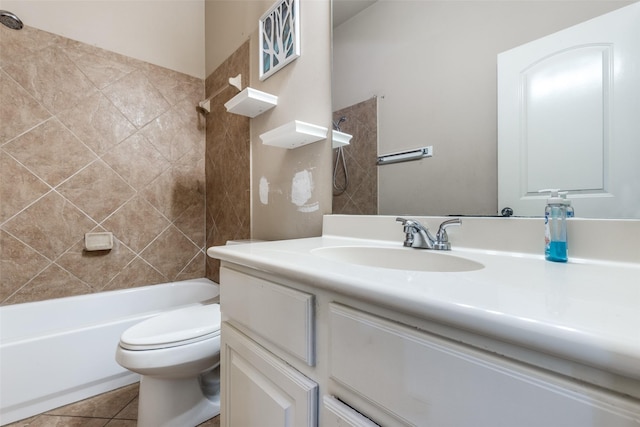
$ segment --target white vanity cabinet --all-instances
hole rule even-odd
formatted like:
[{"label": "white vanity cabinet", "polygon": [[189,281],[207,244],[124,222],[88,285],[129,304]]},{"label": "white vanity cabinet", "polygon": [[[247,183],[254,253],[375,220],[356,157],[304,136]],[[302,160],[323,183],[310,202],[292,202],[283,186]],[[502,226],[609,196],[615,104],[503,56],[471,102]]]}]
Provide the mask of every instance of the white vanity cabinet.
[{"label": "white vanity cabinet", "polygon": [[221,385],[223,392],[221,396],[221,420],[223,426],[246,427],[254,426],[295,427],[317,427],[318,384],[302,374],[281,357],[276,356],[272,351],[276,351],[287,358],[297,360],[312,366],[314,359],[313,295],[301,292],[261,279],[223,268],[221,272],[221,301],[224,305],[221,334]]},{"label": "white vanity cabinet", "polygon": [[[308,283],[279,279],[265,273],[223,262],[221,273],[222,343],[222,425],[228,427],[274,426],[370,427],[379,426],[494,427],[623,427],[640,426],[640,400],[577,380],[568,375],[533,366],[537,356],[517,358],[501,356],[479,337],[471,346],[459,335],[441,333],[446,329],[424,320]],[[535,353],[522,347],[519,354]],[[576,370],[585,368],[576,364]]]},{"label": "white vanity cabinet", "polygon": [[432,334],[339,304],[331,303],[329,308],[330,330],[330,377],[340,385],[335,389],[361,397],[366,403],[359,410],[381,410],[396,418],[399,425],[416,426],[445,426],[538,427],[542,426],[593,427],[640,426],[640,409],[638,403],[520,363],[438,337]]}]

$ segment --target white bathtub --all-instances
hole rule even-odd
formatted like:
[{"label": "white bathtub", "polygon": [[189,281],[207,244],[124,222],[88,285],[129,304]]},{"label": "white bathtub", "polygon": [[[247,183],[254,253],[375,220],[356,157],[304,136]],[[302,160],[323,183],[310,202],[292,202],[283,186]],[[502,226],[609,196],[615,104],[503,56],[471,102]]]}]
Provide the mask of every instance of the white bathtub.
[{"label": "white bathtub", "polygon": [[119,366],[115,361],[115,352],[121,333],[132,325],[161,312],[217,297],[219,290],[218,285],[207,279],[196,279],[184,281],[35,302],[0,307],[0,425],[4,425],[39,413],[136,382],[140,377]]}]

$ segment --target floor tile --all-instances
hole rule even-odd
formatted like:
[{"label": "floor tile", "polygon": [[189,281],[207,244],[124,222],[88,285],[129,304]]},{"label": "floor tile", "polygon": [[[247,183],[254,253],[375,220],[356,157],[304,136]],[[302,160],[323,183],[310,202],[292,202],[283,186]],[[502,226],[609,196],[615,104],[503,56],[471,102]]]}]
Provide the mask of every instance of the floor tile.
[{"label": "floor tile", "polygon": [[46,413],[49,415],[57,415],[79,417],[91,417],[111,419],[124,409],[130,403],[136,398],[138,391],[138,384],[126,387],[102,394],[98,396],[55,409]]},{"label": "floor tile", "polygon": [[41,415],[37,417],[30,424],[17,424],[32,427],[104,427],[109,421],[109,419],[97,418],[75,417],[48,415]]},{"label": "floor tile", "polygon": [[[138,383],[124,387],[78,402],[55,409],[49,412],[6,425],[5,427],[137,427],[137,416],[139,385]],[[217,416],[197,426],[198,427],[220,427],[220,417]]]}]

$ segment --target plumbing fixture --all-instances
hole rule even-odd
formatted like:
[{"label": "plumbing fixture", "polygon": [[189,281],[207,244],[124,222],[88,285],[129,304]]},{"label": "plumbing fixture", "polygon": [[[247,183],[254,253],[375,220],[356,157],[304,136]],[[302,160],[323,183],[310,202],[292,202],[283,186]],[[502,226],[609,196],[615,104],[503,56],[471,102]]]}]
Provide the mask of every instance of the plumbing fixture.
[{"label": "plumbing fixture", "polygon": [[24,25],[22,21],[14,14],[8,11],[4,10],[0,10],[0,23],[11,29],[18,30],[22,29]]},{"label": "plumbing fixture", "polygon": [[206,99],[202,101],[196,106],[196,110],[201,114],[206,115],[211,112],[211,100],[220,94],[230,86],[235,86],[240,92],[242,89],[242,77],[240,73],[237,76],[229,78],[228,85],[223,86]]},{"label": "plumbing fixture", "polygon": [[450,250],[451,248],[446,229],[451,226],[457,225],[461,225],[462,221],[458,218],[444,221],[440,225],[435,237],[431,233],[429,229],[416,220],[402,218],[399,217],[395,220],[403,224],[403,228],[405,235],[405,240],[403,244],[406,247],[441,250]]},{"label": "plumbing fixture", "polygon": [[[337,147],[337,148],[333,172],[333,195],[338,196],[344,193],[348,186],[349,180],[347,166],[345,157],[342,146]],[[346,116],[341,116],[337,122],[335,120],[333,123],[334,130],[341,132],[340,124],[347,120]],[[338,175],[340,171],[340,166],[344,176],[344,183],[339,185],[338,181]]]},{"label": "plumbing fixture", "polygon": [[510,217],[514,214],[513,209],[509,207],[506,207],[501,210],[501,216],[506,217]]}]

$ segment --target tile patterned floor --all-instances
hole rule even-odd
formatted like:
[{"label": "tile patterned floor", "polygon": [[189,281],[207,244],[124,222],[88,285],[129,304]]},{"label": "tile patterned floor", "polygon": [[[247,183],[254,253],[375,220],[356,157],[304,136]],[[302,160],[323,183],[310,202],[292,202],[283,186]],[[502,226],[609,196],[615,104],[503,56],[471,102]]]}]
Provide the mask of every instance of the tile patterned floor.
[{"label": "tile patterned floor", "polygon": [[[136,427],[137,423],[138,387],[137,383],[104,394],[52,410],[36,416],[7,425],[6,427],[128,427]],[[197,427],[219,427],[219,415]]]}]

